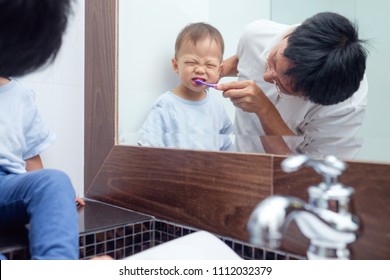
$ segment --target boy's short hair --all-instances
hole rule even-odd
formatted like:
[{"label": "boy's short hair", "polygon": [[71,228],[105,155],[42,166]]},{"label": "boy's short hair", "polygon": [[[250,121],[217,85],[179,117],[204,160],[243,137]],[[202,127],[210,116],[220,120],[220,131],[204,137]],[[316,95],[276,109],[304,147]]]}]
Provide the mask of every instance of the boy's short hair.
[{"label": "boy's short hair", "polygon": [[62,44],[62,37],[66,29],[68,21],[68,16],[71,12],[71,2],[74,0],[2,0],[0,3],[0,76],[5,77],[15,77],[30,73],[44,65],[52,62],[55,58]]},{"label": "boy's short hair", "polygon": [[209,37],[213,40],[220,46],[221,50],[221,61],[223,56],[224,50],[224,41],[222,36],[218,29],[207,23],[202,22],[193,23],[189,24],[181,30],[177,37],[175,45],[175,57],[176,57],[184,41],[190,40],[195,46],[199,40]]}]

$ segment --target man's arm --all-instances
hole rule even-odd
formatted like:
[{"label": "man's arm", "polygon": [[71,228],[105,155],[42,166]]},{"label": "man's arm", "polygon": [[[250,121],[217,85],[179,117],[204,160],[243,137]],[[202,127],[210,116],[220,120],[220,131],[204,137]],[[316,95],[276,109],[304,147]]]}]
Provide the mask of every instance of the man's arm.
[{"label": "man's arm", "polygon": [[223,61],[223,69],[220,76],[223,77],[236,77],[238,73],[237,69],[238,61],[238,57],[235,55]]},{"label": "man's arm", "polygon": [[265,152],[278,155],[289,155],[293,154],[293,152],[289,147],[284,140],[282,136],[260,136],[260,140],[265,151]]}]

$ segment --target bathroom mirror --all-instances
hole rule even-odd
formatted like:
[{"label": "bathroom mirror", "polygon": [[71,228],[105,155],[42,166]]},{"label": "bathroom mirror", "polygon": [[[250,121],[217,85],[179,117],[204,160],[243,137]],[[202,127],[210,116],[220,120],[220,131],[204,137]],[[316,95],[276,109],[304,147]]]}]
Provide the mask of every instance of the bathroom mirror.
[{"label": "bathroom mirror", "polygon": [[[129,146],[121,144],[118,140],[118,126],[118,108],[126,108],[118,100],[118,48],[117,44],[118,16],[118,0],[86,0],[85,83],[85,193],[98,174],[110,153],[114,150],[119,154],[118,158],[112,159],[119,163],[123,161]],[[370,103],[375,103],[375,99],[385,99],[388,95],[386,90],[376,92],[371,90],[369,109],[367,120],[373,115],[373,111],[378,112],[381,117],[371,122],[372,135],[376,137],[365,138],[365,141],[372,139],[372,143],[377,147],[377,157],[373,156],[366,159],[370,162],[380,160],[381,151],[385,154],[388,150],[387,143],[389,139],[389,117],[384,108],[389,102],[379,102],[379,107]],[[371,27],[375,25],[379,28],[386,28],[389,18],[385,16],[387,2],[382,0],[372,7],[358,12],[367,15],[367,19],[374,20]],[[383,34],[378,30],[378,34],[374,34],[371,44],[375,46],[370,49],[370,62],[375,54],[378,61],[389,61],[389,53],[379,51],[384,48],[389,50],[389,43],[384,42]],[[370,79],[377,79],[384,88],[388,88],[390,82],[389,71],[382,66],[372,66],[369,61],[368,67],[375,73]],[[289,6],[285,13],[292,14],[292,10],[301,9],[302,5],[295,4],[294,9]],[[269,2],[267,9],[276,9],[275,3],[282,0]],[[149,9],[149,13],[158,13],[158,9]],[[363,1],[342,1],[350,3],[360,3]],[[236,16],[241,18],[242,12],[236,11]],[[143,22],[136,22],[136,26],[142,27]],[[219,13],[215,17],[226,17],[226,15]],[[375,142],[375,138],[382,139],[382,143]],[[236,33],[238,38],[241,28],[237,28]],[[167,1],[167,3],[179,3],[182,1]],[[183,10],[187,11],[189,7],[183,6]],[[130,106],[126,111],[132,111]],[[260,0],[252,0],[257,3]],[[214,0],[209,2],[214,4]],[[386,161],[390,161],[390,156]],[[142,37],[137,39],[141,41]],[[234,49],[235,45],[230,47]]]},{"label": "bathroom mirror", "polygon": [[[247,241],[245,224],[256,203],[272,194],[292,195],[303,199],[307,193],[307,186],[318,182],[318,178],[306,169],[301,173],[286,174],[280,170],[280,163],[284,157],[268,155],[194,151],[138,147],[119,144],[117,138],[118,125],[117,118],[117,89],[118,64],[117,43],[117,0],[85,0],[85,142],[84,193],[86,198],[136,211],[178,224],[206,230],[238,240]],[[346,184],[356,187],[358,196],[357,211],[365,216],[365,233],[358,259],[364,259],[368,256],[374,259],[388,258],[388,231],[388,220],[383,214],[386,210],[388,194],[386,190],[389,170],[389,164],[369,164],[357,162],[349,162],[351,171],[342,179]],[[292,252],[304,242],[294,234],[289,239],[294,244]],[[384,143],[382,150],[388,146]]]},{"label": "bathroom mirror", "polygon": [[[361,160],[390,161],[390,149],[384,148],[390,136],[390,115],[386,113],[386,104],[390,104],[390,95],[386,94],[386,90],[390,85],[389,73],[386,63],[389,59],[390,37],[385,35],[390,22],[390,18],[384,13],[390,6],[387,1],[381,0],[374,6],[364,0],[350,0],[346,1],[326,0],[313,1],[307,0],[290,1],[286,0],[245,0],[239,3],[233,0],[203,0],[194,2],[190,0],[170,1],[146,0],[119,0],[118,5],[118,115],[118,143],[125,145],[136,145],[139,137],[138,131],[157,97],[178,84],[178,79],[171,67],[175,39],[180,29],[190,22],[203,21],[209,22],[218,28],[224,37],[226,46],[225,59],[235,53],[238,40],[245,25],[256,19],[265,18],[288,24],[297,23],[320,11],[333,11],[338,12],[358,22],[361,37],[370,40],[367,74],[369,82],[369,100],[364,123],[356,139],[350,139],[356,142],[362,142],[363,147],[356,159]],[[233,122],[235,109],[230,100],[223,98],[218,90],[210,89],[210,94],[216,95],[224,106]],[[225,77],[222,81],[230,80]]]}]

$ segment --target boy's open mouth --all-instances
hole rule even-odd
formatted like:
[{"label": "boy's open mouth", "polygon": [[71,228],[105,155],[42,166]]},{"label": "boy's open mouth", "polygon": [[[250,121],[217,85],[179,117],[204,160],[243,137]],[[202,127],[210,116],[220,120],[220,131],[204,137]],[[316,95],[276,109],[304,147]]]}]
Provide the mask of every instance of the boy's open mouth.
[{"label": "boy's open mouth", "polygon": [[192,84],[197,85],[202,85],[198,83],[196,83],[196,80],[200,80],[200,81],[204,82],[207,80],[203,78],[193,78],[192,80]]}]

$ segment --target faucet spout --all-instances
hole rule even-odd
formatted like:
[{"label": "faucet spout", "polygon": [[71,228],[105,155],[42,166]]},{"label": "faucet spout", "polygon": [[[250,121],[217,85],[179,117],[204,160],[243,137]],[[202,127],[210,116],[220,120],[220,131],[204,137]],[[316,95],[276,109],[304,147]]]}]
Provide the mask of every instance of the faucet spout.
[{"label": "faucet spout", "polygon": [[322,209],[314,207],[298,198],[292,197],[275,195],[266,199],[257,206],[253,212],[248,222],[248,230],[250,234],[250,240],[253,244],[274,249],[279,247],[281,242],[282,237],[291,221],[295,220],[300,230],[311,242],[307,252],[308,257],[312,259],[320,258],[341,259],[348,259],[350,256],[347,245],[355,241],[360,228],[360,223],[357,216],[349,214],[339,214],[327,209]]},{"label": "faucet spout", "polygon": [[284,230],[288,225],[293,215],[290,214],[300,211],[308,210],[305,202],[297,198],[280,196],[272,196],[259,203],[251,215],[247,225],[250,236],[250,242],[256,245],[268,247],[274,249],[278,248],[280,245]]},{"label": "faucet spout", "polygon": [[279,247],[284,233],[291,221],[295,220],[302,233],[311,240],[307,253],[309,259],[350,259],[349,244],[355,241],[360,233],[362,227],[359,218],[355,215],[352,201],[353,189],[337,182],[337,177],[346,169],[346,164],[340,161],[334,156],[328,156],[322,159],[316,159],[303,155],[297,155],[286,159],[282,162],[281,167],[286,172],[296,171],[303,166],[312,167],[315,171],[323,176],[323,182],[316,186],[308,187],[309,200],[308,204],[299,198],[277,195],[267,198],[257,205],[248,222],[248,229],[250,236],[250,240],[253,244],[273,248]]}]

